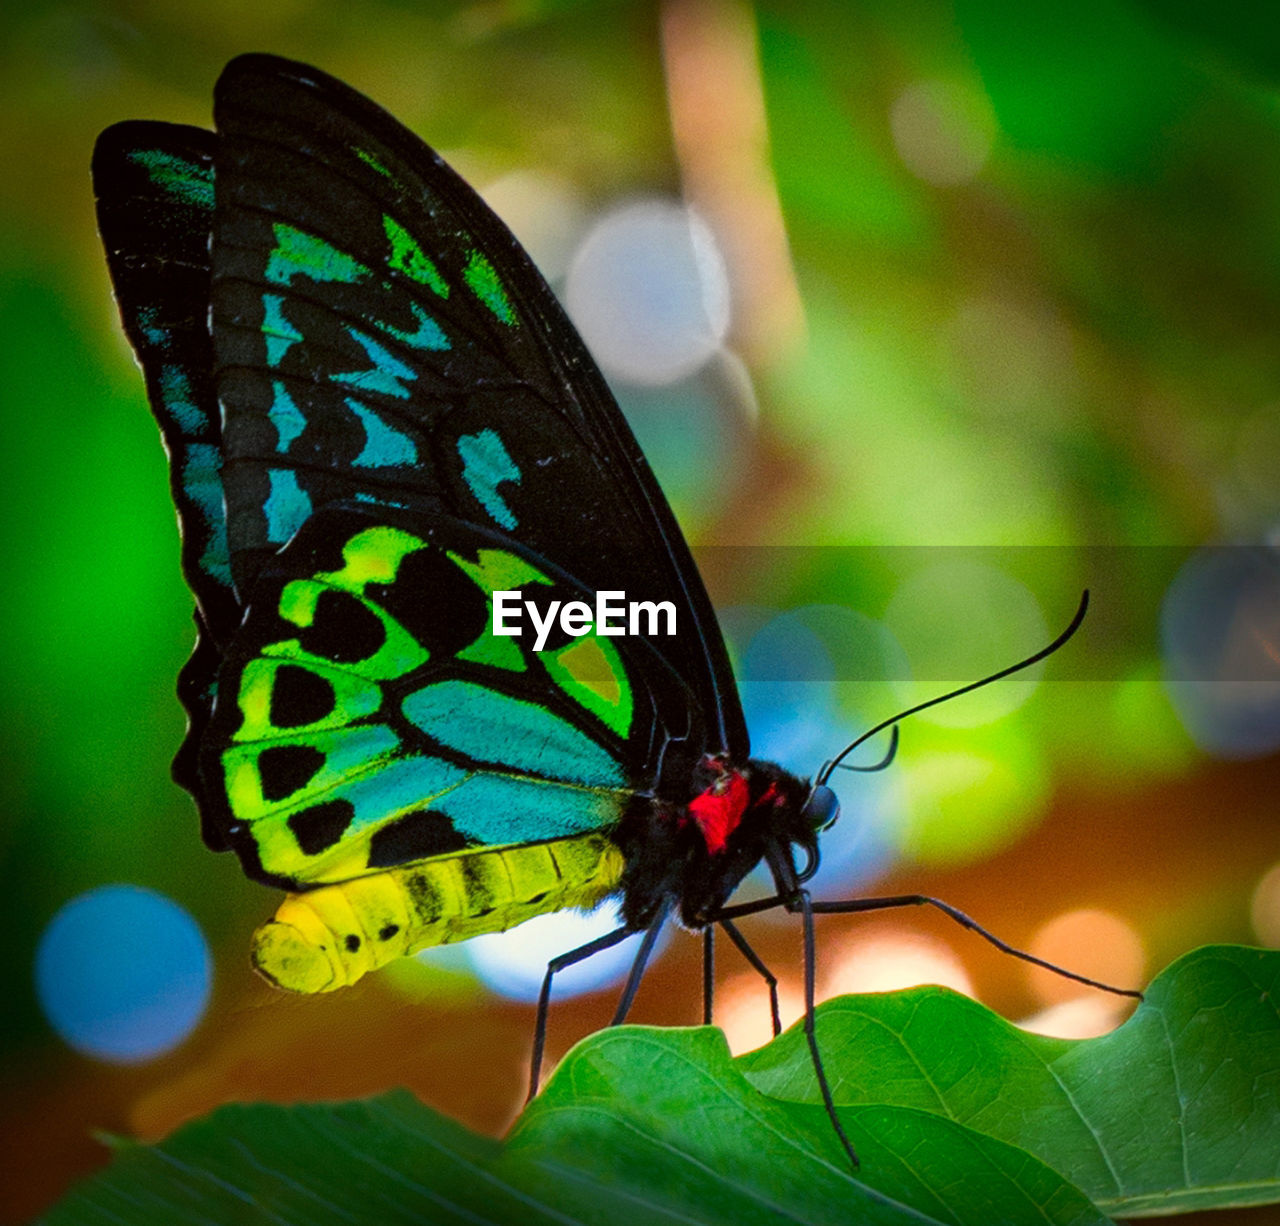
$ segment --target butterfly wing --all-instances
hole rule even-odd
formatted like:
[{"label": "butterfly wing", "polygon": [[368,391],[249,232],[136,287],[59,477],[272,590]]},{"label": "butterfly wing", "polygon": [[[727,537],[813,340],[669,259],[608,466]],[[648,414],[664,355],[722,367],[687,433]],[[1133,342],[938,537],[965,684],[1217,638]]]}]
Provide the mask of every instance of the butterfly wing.
[{"label": "butterfly wing", "polygon": [[308,518],[286,547],[260,571],[247,615],[220,674],[219,697],[202,773],[225,804],[225,826],[250,875],[291,889],[347,881],[392,867],[481,848],[564,839],[617,824],[639,785],[638,771],[668,738],[702,739],[703,729],[688,726],[692,697],[641,640],[563,635],[536,653],[527,639],[493,634],[492,591],[515,590],[545,602],[590,596],[571,578],[505,534],[418,507],[406,511],[353,502],[328,505]]},{"label": "butterfly wing", "polygon": [[317,508],[341,499],[442,507],[458,519],[502,530],[569,573],[588,591],[621,589],[637,600],[673,601],[685,619],[681,635],[652,643],[706,715],[707,740],[693,749],[747,755],[746,730],[714,613],[673,516],[602,378],[551,292],[515,240],[472,190],[417,138],[367,99],[314,69],[256,54],[232,61],[217,85],[215,108],[218,136],[212,294],[217,390],[224,408],[224,472],[232,572],[243,593],[269,558]]},{"label": "butterfly wing", "polygon": [[[232,62],[217,86],[217,136],[163,125],[122,125],[104,134],[94,163],[105,235],[124,316],[173,460],[173,480],[202,637],[183,679],[192,728],[174,770],[199,797],[211,846],[234,845],[251,876],[292,887],[313,886],[474,847],[553,840],[614,823],[631,795],[688,778],[689,763],[709,751],[746,755],[746,732],[714,615],[673,518],[611,396],[551,293],[507,230],[435,154],[369,101],[317,71],[263,55]],[[678,607],[683,633],[672,640],[563,642],[536,656],[478,627],[498,575],[588,599],[602,588]],[[377,584],[355,579],[344,550],[414,540]],[[202,414],[184,414],[171,369],[177,364]],[[222,498],[200,488],[191,456],[204,455]],[[354,659],[362,627],[387,641]],[[394,638],[399,654],[390,673],[384,649]],[[480,557],[506,557],[490,575]],[[627,717],[610,707],[626,694]]]},{"label": "butterfly wing", "polygon": [[197,775],[197,752],[211,713],[218,664],[241,618],[241,609],[232,584],[221,476],[221,431],[213,375],[213,349],[208,322],[210,276],[209,243],[214,207],[213,134],[195,127],[131,120],[103,132],[94,150],[93,169],[99,226],[124,327],[142,368],[149,398],[170,459],[171,489],[182,529],[182,570],[196,598],[197,647],[180,675],[178,690],[189,720],[187,736],[174,761],[174,778],[194,795],[200,805],[205,840],[216,849],[227,846],[221,822],[211,819]]}]

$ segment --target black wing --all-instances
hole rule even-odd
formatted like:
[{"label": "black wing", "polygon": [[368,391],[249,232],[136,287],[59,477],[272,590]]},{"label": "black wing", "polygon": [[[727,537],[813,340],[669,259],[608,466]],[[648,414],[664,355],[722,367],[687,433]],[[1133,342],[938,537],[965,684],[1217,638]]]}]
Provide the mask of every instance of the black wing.
[{"label": "black wing", "polygon": [[652,643],[693,694],[709,732],[701,750],[748,754],[745,725],[714,612],[669,507],[595,365],[544,281],[508,230],[436,153],[369,100],[315,69],[269,56],[249,55],[231,62],[218,82],[212,308],[217,390],[224,409],[223,475],[233,576],[243,593],[265,562],[316,508],[341,499],[439,505],[460,519],[499,528],[592,590],[623,589],[632,600],[672,600],[684,619],[680,635]]},{"label": "black wing", "polygon": [[[264,605],[278,598],[284,546],[323,509],[359,506],[454,522],[500,533],[517,553],[543,560],[577,591],[623,589],[631,599],[673,602],[682,634],[627,653],[626,670],[652,694],[652,727],[637,726],[609,751],[621,757],[632,789],[687,788],[689,762],[706,751],[747,757],[747,736],[719,628],[678,527],[608,389],[545,283],[506,228],[440,158],[382,110],[337,81],[305,66],[256,54],[231,62],[217,86],[216,134],[174,125],[127,122],[103,133],[93,159],[100,223],[125,327],[139,357],[171,460],[173,492],[183,529],[183,567],[197,599],[198,643],[178,685],[192,724],[175,762],[175,777],[197,797],[208,843],[225,848],[237,835],[220,763],[239,733],[230,690],[211,733],[220,678],[239,694],[271,609],[239,633],[261,576],[270,575]],[[563,701],[537,682],[526,698]]]},{"label": "black wing", "polygon": [[214,207],[213,168],[214,134],[198,128],[142,120],[117,124],[99,136],[92,164],[99,226],[124,327],[142,368],[149,398],[170,459],[171,490],[181,523],[183,572],[196,598],[197,644],[179,679],[178,691],[189,718],[188,734],[174,761],[174,778],[195,796],[200,806],[205,840],[213,847],[226,846],[219,823],[210,816],[198,782],[197,753],[211,714],[218,665],[242,617],[232,583],[221,475],[221,431],[213,375],[213,349],[208,320],[210,273],[209,245]]}]

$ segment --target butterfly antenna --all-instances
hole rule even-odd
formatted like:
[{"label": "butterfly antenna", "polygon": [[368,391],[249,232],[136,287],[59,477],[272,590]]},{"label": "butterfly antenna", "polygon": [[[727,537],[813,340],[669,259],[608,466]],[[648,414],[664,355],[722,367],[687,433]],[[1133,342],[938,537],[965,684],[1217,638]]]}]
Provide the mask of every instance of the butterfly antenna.
[{"label": "butterfly antenna", "polygon": [[[824,764],[823,771],[829,774],[828,766],[854,772],[873,773],[887,769],[895,759],[898,750],[900,730],[895,722],[890,728],[890,742],[887,751],[879,761],[871,765],[863,765],[840,762]],[[825,773],[822,778],[827,778]]]},{"label": "butterfly antenna", "polygon": [[[824,764],[815,780],[815,786],[825,785],[832,772],[843,765],[843,760],[859,746],[880,732],[921,711],[951,700],[1027,668],[1057,651],[1076,633],[1086,614],[1089,601],[1089,594],[1087,588],[1082,594],[1079,605],[1069,625],[1048,645],[1024,659],[985,677],[906,709],[874,726],[845,747],[835,758]],[[896,750],[896,741],[890,751]]]}]

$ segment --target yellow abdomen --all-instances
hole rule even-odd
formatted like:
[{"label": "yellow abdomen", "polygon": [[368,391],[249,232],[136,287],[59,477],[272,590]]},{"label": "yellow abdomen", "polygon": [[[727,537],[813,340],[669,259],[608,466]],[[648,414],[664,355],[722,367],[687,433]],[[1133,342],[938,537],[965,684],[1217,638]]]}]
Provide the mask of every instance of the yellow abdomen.
[{"label": "yellow abdomen", "polygon": [[591,908],[619,885],[624,864],[617,846],[603,834],[593,833],[545,843],[476,851],[415,863],[286,897],[271,920],[256,931],[251,955],[256,969],[276,986],[299,993],[319,993],[350,985],[368,971],[422,949],[508,929],[534,916],[566,908]]}]

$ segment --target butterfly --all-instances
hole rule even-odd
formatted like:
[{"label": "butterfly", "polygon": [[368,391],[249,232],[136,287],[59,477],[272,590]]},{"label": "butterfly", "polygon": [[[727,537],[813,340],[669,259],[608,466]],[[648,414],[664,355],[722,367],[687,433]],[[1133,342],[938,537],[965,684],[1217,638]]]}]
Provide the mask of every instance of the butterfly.
[{"label": "butterfly", "polygon": [[[839,816],[828,764],[812,782],[753,757],[728,655],[707,593],[672,513],[602,376],[544,280],[508,230],[437,154],[370,100],[315,68],[256,53],[232,60],[215,86],[215,131],[143,120],[117,124],[101,134],[92,160],[99,222],[118,303],[168,452],[186,578],[195,596],[196,645],[177,686],[190,723],[173,774],[196,800],[207,845],[237,853],[245,874],[287,895],[253,939],[253,965],[277,986],[306,994],[334,990],[399,956],[511,927],[538,914],[620,898],[621,928],[553,962],[544,981],[534,1059],[535,1084],[553,973],[634,932],[646,933],[616,1020],[625,1015],[657,933],[669,917],[709,935],[717,923],[768,978],[731,921],[770,905],[802,910],[806,923],[806,1030],[828,1110],[843,1140],[813,1038],[813,912],[905,904],[903,898],[820,905],[803,888],[818,866],[818,835]],[[551,626],[543,642],[495,632],[495,603],[592,604],[600,594],[623,593],[641,608],[671,609],[678,633],[611,634],[607,623]],[[727,906],[736,886],[764,861],[778,892],[761,903]]]}]

